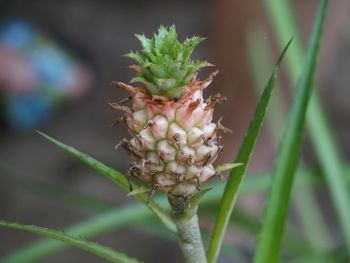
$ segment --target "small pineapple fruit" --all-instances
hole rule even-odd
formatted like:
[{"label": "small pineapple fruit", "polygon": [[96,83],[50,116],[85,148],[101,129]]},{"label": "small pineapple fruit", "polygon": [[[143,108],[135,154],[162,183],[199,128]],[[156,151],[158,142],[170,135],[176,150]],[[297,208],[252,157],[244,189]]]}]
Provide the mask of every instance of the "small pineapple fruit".
[{"label": "small pineapple fruit", "polygon": [[136,61],[139,65],[131,65],[130,68],[136,71],[137,75],[131,82],[138,82],[144,85],[133,87],[120,82],[112,82],[113,86],[129,91],[133,106],[130,108],[117,103],[109,103],[114,108],[123,112],[122,120],[126,121],[132,140],[123,139],[119,144],[123,145],[134,159],[130,171],[130,175],[146,183],[155,189],[170,193],[175,196],[187,197],[193,194],[199,186],[211,179],[216,173],[213,163],[222,149],[217,131],[225,128],[219,123],[212,123],[214,105],[224,99],[218,94],[204,101],[202,95],[203,89],[209,85],[217,72],[212,73],[208,78],[203,81],[197,80],[197,71],[203,67],[211,66],[208,62],[194,61],[189,58],[194,48],[205,39],[197,37],[190,38],[181,43],[177,39],[177,34],[174,26],[168,27],[160,26],[158,33],[154,35],[154,39],[149,39],[142,35],[136,35],[143,47],[142,51],[129,53],[126,56]]}]

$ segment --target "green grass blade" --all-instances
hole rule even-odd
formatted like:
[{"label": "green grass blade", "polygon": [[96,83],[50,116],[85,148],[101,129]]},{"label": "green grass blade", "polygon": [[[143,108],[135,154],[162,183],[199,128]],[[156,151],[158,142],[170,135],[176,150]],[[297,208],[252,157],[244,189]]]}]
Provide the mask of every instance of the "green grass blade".
[{"label": "green grass blade", "polygon": [[346,248],[342,245],[335,247],[330,250],[317,254],[306,254],[300,257],[299,257],[284,261],[286,263],[345,263],[349,262],[349,258],[346,253]]},{"label": "green grass blade", "polygon": [[242,180],[256,141],[261,128],[267,107],[282,60],[292,40],[290,40],[282,52],[278,60],[271,76],[262,95],[256,110],[238,154],[234,163],[241,163],[244,164],[232,170],[227,182],[223,196],[221,200],[218,214],[216,220],[214,229],[208,251],[208,262],[211,263],[215,262],[219,254],[225,231],[235,203]]},{"label": "green grass blade", "polygon": [[11,222],[0,220],[0,226],[5,227],[31,232],[40,235],[51,238],[82,249],[99,256],[108,260],[112,262],[119,263],[137,263],[141,261],[131,258],[124,254],[116,251],[108,247],[103,246],[97,243],[80,238],[75,237],[64,233],[65,232],[56,231],[51,229],[40,227],[33,225],[25,225],[21,223],[15,222]]},{"label": "green grass blade", "polygon": [[[342,229],[342,233],[344,237],[348,253],[350,256],[350,194],[345,181],[346,174],[344,171],[344,162],[342,158],[329,122],[326,117],[318,92],[314,92],[309,105],[307,121],[311,142],[313,143],[319,163],[323,170],[334,206]],[[286,58],[288,74],[292,82],[296,80],[302,66],[303,50],[301,40],[299,36],[295,20],[291,11],[292,9],[288,0],[265,0],[270,18],[280,44],[281,46],[291,34],[295,36],[295,42]]]},{"label": "green grass blade", "polygon": [[312,251],[316,254],[320,254],[330,250],[333,248],[334,244],[332,244],[332,236],[328,225],[320,209],[319,203],[312,188],[304,187],[300,187],[293,192],[292,199],[292,203],[294,208],[296,212],[296,215],[302,227],[300,231],[304,233],[305,238],[312,244]]},{"label": "green grass blade", "polygon": [[[95,159],[88,155],[81,152],[74,148],[62,143],[47,135],[41,132],[37,131],[39,134],[56,145],[79,159],[99,172],[118,185],[126,191],[130,191],[129,183],[125,177],[120,173],[116,171],[112,168]],[[144,193],[135,196],[136,199],[140,201],[150,209],[162,222],[168,229],[175,233],[177,232],[176,227],[173,221],[167,212],[154,201],[147,202],[148,198],[146,194]],[[138,186],[130,182],[132,185],[134,190],[138,189]]]},{"label": "green grass blade", "polygon": [[[135,203],[119,207],[111,211],[105,212],[99,215],[86,220],[65,229],[65,232],[75,236],[82,236],[85,238],[90,238],[108,232],[126,225],[145,220],[150,218],[152,214],[142,203]],[[22,249],[17,250],[12,254],[0,259],[0,263],[26,263],[35,262],[47,256],[58,252],[68,246],[63,243],[53,240],[40,240]],[[269,186],[271,179],[270,173],[260,173],[247,177],[242,184],[241,190],[241,195],[246,195],[252,193],[257,193],[265,191]],[[296,178],[295,187],[308,187],[316,185],[321,182],[319,174],[315,171],[305,168],[298,171]],[[202,206],[210,203],[217,202],[220,198],[225,186],[223,182],[217,182],[210,185],[216,191],[209,191],[203,198],[201,202]],[[166,197],[158,199],[159,205],[165,205],[167,202]],[[347,167],[347,174],[348,184],[350,181],[350,168]]]},{"label": "green grass blade", "polygon": [[[230,219],[228,227],[235,228],[246,233],[255,237],[258,234],[261,227],[261,223],[258,218],[254,215],[243,210],[236,206]],[[285,252],[291,254],[296,255],[294,254],[300,255],[309,254],[311,248],[310,244],[307,240],[302,238],[302,233],[298,232],[295,228],[289,227],[291,228],[286,229],[286,232],[283,244],[285,248]],[[209,219],[213,218],[216,210],[216,204],[213,203],[203,207],[203,203],[200,212],[201,216],[205,215]],[[207,207],[212,209],[206,209]]]},{"label": "green grass blade", "polygon": [[[293,194],[292,199],[293,206],[296,211],[297,217],[301,224],[303,233],[312,245],[312,250],[317,253],[325,252],[325,250],[329,250],[333,247],[330,230],[326,222],[320,206],[312,189],[307,187],[299,188],[298,189],[297,193]],[[272,60],[273,54],[268,42],[265,38],[267,34],[263,28],[260,28],[258,25],[248,32],[247,39],[248,54],[251,66],[253,78],[255,81],[255,87],[260,94],[262,88],[261,84],[265,82],[266,75],[272,66]],[[282,95],[282,90],[280,89],[277,80],[275,90],[270,100],[270,105],[266,117],[266,121],[268,125],[271,141],[275,149],[278,149],[278,144],[282,136],[286,120],[286,110],[284,106],[284,99]]]},{"label": "green grass blade", "polygon": [[116,171],[112,168],[95,159],[88,155],[83,153],[78,150],[59,141],[39,131],[37,131],[37,133],[57,146],[76,157],[96,170],[118,185],[126,191],[129,191],[129,185],[127,179],[120,173]]},{"label": "green grass blade", "polygon": [[[269,75],[273,66],[273,60],[274,56],[270,49],[268,40],[266,38],[266,32],[258,26],[248,30],[246,43],[248,54],[247,53],[255,89],[257,94],[260,94],[264,88],[264,83],[266,83],[266,79]],[[276,80],[275,87],[269,103],[269,108],[266,114],[266,122],[270,136],[274,146],[277,148],[279,140],[280,140],[283,134],[283,128],[286,122],[286,113],[285,102],[283,98],[283,91],[278,80]],[[288,54],[294,45],[294,39],[293,42],[293,46],[289,48]]]},{"label": "green grass blade", "polygon": [[266,207],[264,213],[263,225],[259,237],[254,259],[254,263],[278,262],[279,254],[285,221],[287,216],[288,208],[295,172],[297,167],[305,121],[307,107],[311,94],[314,74],[317,62],[317,58],[325,17],[327,6],[327,0],[322,0],[318,10],[312,35],[303,70],[289,116],[286,130],[279,151],[272,179],[272,183]]},{"label": "green grass blade", "polygon": [[115,208],[118,205],[104,200],[100,200],[89,195],[79,193],[66,189],[53,185],[53,184],[40,181],[29,176],[26,176],[13,169],[6,166],[0,164],[0,179],[8,181],[24,189],[25,190],[51,200],[57,201],[65,205],[80,209],[91,213],[102,212]]},{"label": "green grass blade", "polygon": [[[140,203],[133,203],[135,204],[126,205],[110,211],[102,213],[101,214],[86,220],[80,222],[72,226],[65,229],[65,233],[75,236],[81,236],[85,238],[91,238],[111,231],[114,229],[151,217],[152,213],[143,205]],[[55,240],[45,239],[33,243],[25,248],[16,250],[12,254],[8,255],[0,260],[1,263],[19,263],[17,262],[25,263],[36,262],[41,259],[59,251],[68,246],[66,244]]]}]

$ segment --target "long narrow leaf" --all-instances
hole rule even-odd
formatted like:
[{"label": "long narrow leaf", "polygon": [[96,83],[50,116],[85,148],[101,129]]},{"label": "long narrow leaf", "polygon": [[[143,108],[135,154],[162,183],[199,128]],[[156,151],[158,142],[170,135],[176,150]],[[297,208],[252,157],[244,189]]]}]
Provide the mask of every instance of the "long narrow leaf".
[{"label": "long narrow leaf", "polygon": [[[312,245],[313,251],[319,253],[329,250],[333,247],[331,236],[328,225],[325,221],[323,212],[312,188],[304,187],[299,189],[292,197],[293,208],[295,208],[298,220],[301,223],[302,231]],[[261,92],[261,83],[263,83],[270,67],[272,67],[272,63],[271,59],[273,55],[267,41],[264,37],[268,33],[257,24],[255,30],[248,31],[247,43],[248,49],[248,54],[250,59],[253,78],[255,81],[255,86],[258,92]],[[286,110],[284,106],[284,99],[282,95],[282,91],[278,86],[278,82],[277,80],[275,90],[270,100],[270,106],[266,117],[266,121],[268,125],[271,141],[274,149],[278,149],[278,144],[282,136],[287,117]],[[288,54],[292,51],[291,49]]]},{"label": "long narrow leaf", "polygon": [[[242,209],[236,207],[233,212],[229,222],[228,228],[236,228],[244,232],[253,236],[256,236],[259,232],[261,225],[260,220],[250,213],[248,213]],[[289,227],[286,232],[286,236],[284,240],[285,251],[288,253],[298,254],[299,255],[303,255],[310,252],[311,247],[309,242],[303,238],[303,233],[296,231],[295,227]],[[205,214],[211,218],[215,215],[215,208],[216,204],[211,204],[209,208]],[[202,203],[201,209],[202,211],[206,208]]]},{"label": "long narrow leaf", "polygon": [[208,262],[211,263],[215,262],[219,254],[225,231],[235,203],[242,180],[256,141],[261,128],[268,104],[281,63],[284,56],[292,40],[290,40],[282,52],[277,61],[276,65],[263,93],[247,132],[238,154],[234,163],[241,163],[244,164],[232,170],[225,188],[223,196],[221,200],[218,214],[216,219],[215,226],[208,252]]},{"label": "long narrow leaf", "polygon": [[[78,223],[70,227],[65,228],[65,233],[75,236],[81,236],[85,238],[90,238],[111,231],[116,228],[123,226],[127,224],[131,224],[139,220],[142,220],[153,215],[145,206],[140,203],[136,203],[119,207],[111,211],[105,212],[99,215]],[[67,246],[67,244],[54,240],[45,239],[36,242],[5,257],[0,260],[1,263],[26,263],[35,262],[49,255],[60,251]]]},{"label": "long narrow leaf", "polygon": [[[152,213],[141,203],[136,203],[119,207],[111,211],[105,212],[99,215],[86,220],[65,229],[66,233],[77,236],[82,236],[85,238],[90,238],[107,232],[125,225],[145,220],[151,217]],[[44,257],[60,251],[66,247],[64,243],[53,240],[40,240],[1,259],[0,263],[26,263],[35,262]],[[242,183],[241,194],[259,193],[267,189],[271,180],[271,175],[260,173],[249,177]],[[304,168],[299,170],[296,179],[296,187],[308,187],[321,183],[320,177],[317,172]],[[224,184],[221,182],[210,185],[217,191],[209,191],[203,198],[201,202],[202,205],[208,204],[219,199],[224,188]],[[166,198],[162,198],[157,201],[163,206],[167,202]],[[350,179],[350,168],[347,167],[347,182],[349,185]]]},{"label": "long narrow leaf", "polygon": [[290,114],[289,115],[287,126],[283,138],[283,142],[280,147],[272,179],[272,183],[264,215],[263,224],[259,238],[254,259],[254,263],[273,263],[278,261],[285,222],[287,215],[293,181],[299,158],[307,107],[311,94],[314,75],[319,47],[322,34],[327,6],[327,0],[323,0],[319,7],[312,35],[304,66]]},{"label": "long narrow leaf", "polygon": [[[309,132],[311,141],[314,146],[316,154],[319,160],[320,165],[324,171],[324,175],[327,181],[327,185],[341,226],[347,249],[348,256],[350,253],[350,193],[345,181],[346,174],[344,171],[344,161],[342,157],[330,124],[323,109],[321,101],[317,91],[315,91],[310,102],[307,119]],[[295,42],[286,59],[286,64],[289,75],[292,82],[296,80],[299,75],[300,70],[302,66],[303,54],[302,42],[299,36],[295,20],[291,11],[290,1],[284,0],[265,0],[269,15],[281,46],[292,33],[295,37]]]},{"label": "long narrow leaf", "polygon": [[[116,171],[112,168],[95,159],[88,155],[81,152],[74,148],[64,144],[47,135],[43,133],[38,131],[39,134],[53,143],[64,150],[73,155],[87,164],[99,172],[104,175],[122,188],[127,191],[129,191],[129,183],[125,177],[120,173]],[[167,213],[157,203],[152,200],[149,202],[147,202],[148,198],[146,194],[143,193],[135,196],[136,200],[137,199],[147,206],[163,223],[163,224],[173,232],[176,233],[176,227],[173,221]],[[138,188],[134,183],[132,188],[136,189]]]},{"label": "long narrow leaf", "polygon": [[139,261],[135,259],[131,258],[124,254],[116,251],[108,247],[103,246],[97,243],[72,236],[64,233],[65,232],[56,231],[51,229],[40,227],[33,225],[25,225],[21,223],[15,222],[11,222],[0,220],[0,226],[5,227],[22,230],[30,232],[64,242],[65,243],[82,249],[99,256],[108,260],[112,262],[119,263],[138,263]]},{"label": "long narrow leaf", "polygon": [[[263,93],[264,85],[273,65],[273,52],[270,50],[269,43],[265,37],[267,35],[266,31],[257,24],[252,29],[248,30],[246,44],[248,53],[247,56],[250,63],[250,69],[254,83],[255,90],[257,94]],[[266,122],[273,146],[277,146],[283,134],[283,128],[286,122],[286,113],[285,102],[283,96],[283,92],[280,81],[276,79],[275,88],[269,103],[269,108],[266,114]],[[286,54],[286,59],[294,46],[294,39],[293,41],[293,46],[289,48],[288,54]]]},{"label": "long narrow leaf", "polygon": [[59,187],[53,184],[44,182],[22,174],[12,168],[0,164],[0,179],[9,181],[29,192],[35,193],[46,199],[54,200],[69,206],[90,212],[104,212],[112,209],[116,207],[116,204],[105,200],[100,200],[89,195],[83,194]]}]

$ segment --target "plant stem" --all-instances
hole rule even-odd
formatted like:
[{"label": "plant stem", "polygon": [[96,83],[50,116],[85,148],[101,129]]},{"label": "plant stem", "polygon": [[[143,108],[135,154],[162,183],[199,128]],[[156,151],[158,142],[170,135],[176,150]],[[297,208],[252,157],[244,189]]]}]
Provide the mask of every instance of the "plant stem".
[{"label": "plant stem", "polygon": [[185,263],[207,263],[206,255],[201,236],[200,228],[199,228],[197,212],[197,207],[191,207],[188,199],[183,197],[168,195],[169,201],[172,208],[174,220],[178,231],[177,235],[179,244],[185,259]]}]

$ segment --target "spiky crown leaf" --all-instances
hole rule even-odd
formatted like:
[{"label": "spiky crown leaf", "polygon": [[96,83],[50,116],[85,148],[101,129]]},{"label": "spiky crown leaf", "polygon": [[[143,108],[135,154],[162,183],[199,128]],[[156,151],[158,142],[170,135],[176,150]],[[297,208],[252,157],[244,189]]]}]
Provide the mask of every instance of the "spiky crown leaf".
[{"label": "spiky crown leaf", "polygon": [[189,58],[194,49],[205,38],[197,37],[187,38],[181,44],[178,40],[175,26],[173,25],[169,27],[159,26],[158,34],[154,34],[154,39],[149,39],[143,35],[135,34],[136,38],[140,41],[143,48],[141,51],[131,52],[124,55],[136,61],[139,65],[135,65],[129,66],[137,72],[137,76],[131,82],[141,82],[146,86],[149,93],[153,95],[163,95],[170,99],[178,99],[184,92],[184,88],[190,81],[195,72],[204,67],[212,65],[204,61],[194,61]]}]

